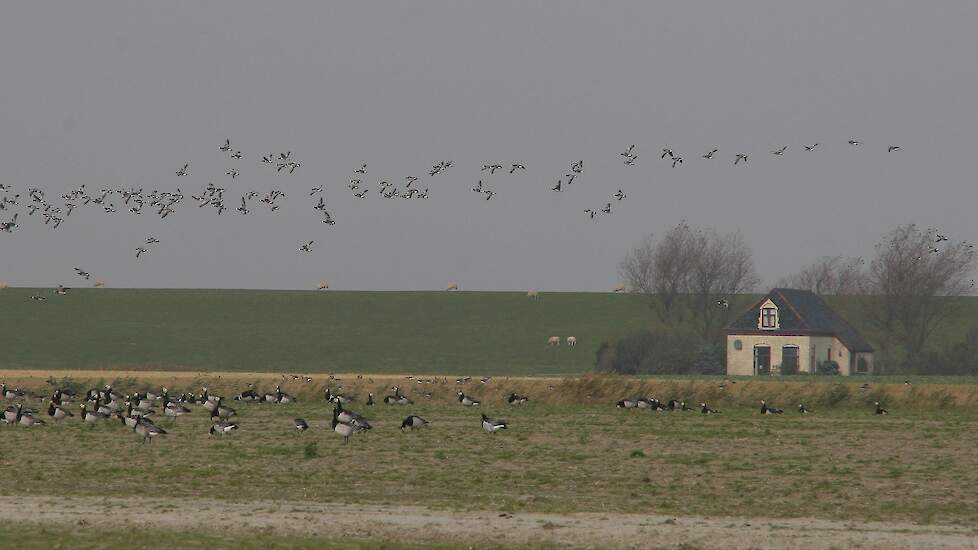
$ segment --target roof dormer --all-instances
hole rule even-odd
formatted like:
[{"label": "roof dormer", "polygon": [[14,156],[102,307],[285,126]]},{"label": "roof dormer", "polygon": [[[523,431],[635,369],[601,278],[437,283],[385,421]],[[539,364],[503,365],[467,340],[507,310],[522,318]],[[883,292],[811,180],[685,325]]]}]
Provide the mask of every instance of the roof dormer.
[{"label": "roof dormer", "polygon": [[778,308],[772,300],[768,299],[760,305],[758,323],[757,325],[760,330],[778,330],[780,327]]}]

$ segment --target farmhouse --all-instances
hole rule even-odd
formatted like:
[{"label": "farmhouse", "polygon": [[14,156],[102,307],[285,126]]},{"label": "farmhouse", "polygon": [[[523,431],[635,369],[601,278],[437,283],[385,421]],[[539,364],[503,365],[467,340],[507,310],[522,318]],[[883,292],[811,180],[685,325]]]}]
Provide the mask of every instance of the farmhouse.
[{"label": "farmhouse", "polygon": [[726,327],[727,375],[769,375],[785,373],[805,373],[814,374],[819,363],[830,360],[838,364],[841,375],[868,374],[873,370],[873,348],[856,330],[830,308],[822,298],[809,291],[776,287]]}]

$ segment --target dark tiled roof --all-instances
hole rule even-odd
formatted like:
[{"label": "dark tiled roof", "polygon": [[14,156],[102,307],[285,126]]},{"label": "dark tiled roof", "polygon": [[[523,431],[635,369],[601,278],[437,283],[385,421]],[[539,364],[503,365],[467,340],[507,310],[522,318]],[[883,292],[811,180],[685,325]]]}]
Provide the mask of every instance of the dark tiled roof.
[{"label": "dark tiled roof", "polygon": [[765,331],[765,333],[822,334],[830,334],[835,336],[853,352],[872,352],[873,348],[854,328],[832,310],[822,298],[807,290],[777,288],[770,291],[765,297],[758,301],[726,327],[728,333],[735,333],[743,331],[758,331],[759,307],[769,298],[778,308],[779,330]]}]

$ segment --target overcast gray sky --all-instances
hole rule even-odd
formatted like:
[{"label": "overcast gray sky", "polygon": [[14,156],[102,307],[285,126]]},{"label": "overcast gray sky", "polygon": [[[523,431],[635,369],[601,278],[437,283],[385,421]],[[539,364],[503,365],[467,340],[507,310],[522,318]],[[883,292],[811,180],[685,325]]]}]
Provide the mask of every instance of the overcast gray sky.
[{"label": "overcast gray sky", "polygon": [[[80,208],[56,231],[22,214],[15,234],[0,233],[0,279],[14,285],[81,285],[71,268],[79,265],[112,286],[310,288],[323,279],[342,289],[437,289],[454,280],[468,290],[606,290],[617,284],[616,265],[631,243],[680,222],[744,232],[766,283],[825,254],[868,255],[881,235],[899,222],[939,227],[953,237],[978,241],[976,161],[978,150],[978,1],[953,2],[255,2],[9,2],[0,21],[0,182],[17,188],[42,187],[51,199],[77,186],[199,191],[210,181],[226,186],[230,210],[220,216],[189,201],[163,222],[149,210],[140,216]],[[376,195],[377,180],[401,181],[407,175],[421,176],[429,200],[387,200]],[[247,217],[233,212],[244,192],[276,188],[289,194],[278,213],[255,206]],[[526,163],[526,173],[487,178],[496,195],[490,202],[472,192],[484,162]],[[293,176],[274,175],[257,155],[288,150],[303,164]],[[308,197],[309,189],[324,183],[335,227],[322,224]],[[345,187],[354,170],[366,161],[369,197],[356,200]],[[580,158],[585,172],[565,193],[548,189]],[[227,136],[246,158],[232,163],[218,148]],[[137,262],[134,251],[151,234],[163,242]],[[635,167],[623,166],[619,152],[634,142],[640,156]],[[687,160],[674,170],[657,154],[668,146]],[[582,210],[601,207],[611,199],[614,213],[589,220]],[[443,159],[456,166],[431,179],[426,170]],[[751,154],[747,167],[731,165],[738,151]],[[301,241],[316,239],[313,254],[298,254]],[[179,179],[173,173],[188,161],[191,175]],[[242,173],[233,183],[223,173],[233,166]],[[628,197],[619,203],[610,196],[621,187]],[[822,144],[813,154],[801,147],[814,141]],[[768,151],[789,145],[781,159]],[[699,156],[719,147],[714,161]],[[888,155],[891,143],[904,149]]]}]

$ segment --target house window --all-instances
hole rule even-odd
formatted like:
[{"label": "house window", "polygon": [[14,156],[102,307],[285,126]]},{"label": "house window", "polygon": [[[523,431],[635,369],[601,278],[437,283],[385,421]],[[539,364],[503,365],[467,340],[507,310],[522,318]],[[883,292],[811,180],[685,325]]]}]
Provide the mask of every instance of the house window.
[{"label": "house window", "polygon": [[774,308],[763,308],[761,311],[761,328],[772,329],[777,328],[777,310]]}]

